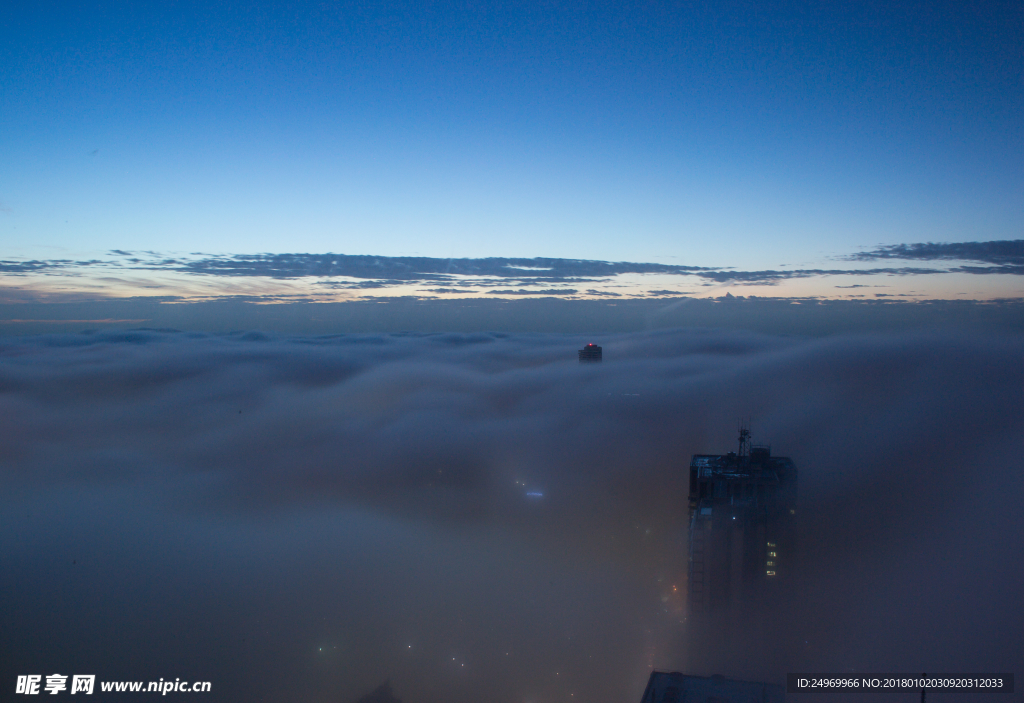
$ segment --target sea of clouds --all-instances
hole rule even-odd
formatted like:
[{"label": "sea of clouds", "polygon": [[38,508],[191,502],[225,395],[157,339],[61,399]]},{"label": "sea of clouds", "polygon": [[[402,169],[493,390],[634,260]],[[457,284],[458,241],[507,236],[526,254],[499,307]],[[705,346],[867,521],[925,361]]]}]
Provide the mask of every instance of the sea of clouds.
[{"label": "sea of clouds", "polygon": [[[560,334],[216,335],[147,330],[5,338],[0,343],[0,559],[5,566],[0,619],[4,682],[20,674],[91,673],[110,680],[178,677],[213,681],[214,700],[351,701],[388,678],[402,701],[638,701],[650,668],[782,682],[787,671],[1021,671],[1024,651],[1024,511],[1024,340],[1020,336],[925,332],[845,335],[810,340],[737,331],[677,329],[589,338]],[[738,418],[751,418],[755,439],[794,459],[800,471],[798,531],[801,571],[785,606],[714,639],[690,631],[682,607],[686,571],[686,470],[691,454],[731,451]],[[574,351],[591,340],[605,346],[602,365],[579,365]]]}]

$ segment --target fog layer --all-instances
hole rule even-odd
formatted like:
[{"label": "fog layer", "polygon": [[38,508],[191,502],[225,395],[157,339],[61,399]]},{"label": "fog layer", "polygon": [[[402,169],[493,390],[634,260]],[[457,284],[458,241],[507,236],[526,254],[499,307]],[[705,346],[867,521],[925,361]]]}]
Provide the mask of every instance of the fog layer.
[{"label": "fog layer", "polygon": [[[146,331],[4,339],[0,347],[3,602],[0,618],[5,686],[19,674],[96,674],[99,680],[209,679],[215,701],[351,701],[388,679],[402,701],[638,701],[650,668],[782,682],[787,671],[1023,671],[1023,519],[1024,339],[989,335],[894,333],[806,339],[706,330],[665,330],[592,339],[569,335],[438,334],[314,337],[222,336]],[[800,471],[800,576],[788,606],[697,652],[683,609],[686,567],[686,469],[691,454],[731,451],[738,417],[752,418],[755,439],[794,459]],[[577,365],[574,351],[590,340],[605,346],[602,365]]]}]

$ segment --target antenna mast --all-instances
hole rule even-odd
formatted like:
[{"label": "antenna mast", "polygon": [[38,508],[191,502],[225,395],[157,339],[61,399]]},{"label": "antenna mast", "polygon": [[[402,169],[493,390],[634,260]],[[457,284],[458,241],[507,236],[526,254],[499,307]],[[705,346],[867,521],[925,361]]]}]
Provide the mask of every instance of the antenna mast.
[{"label": "antenna mast", "polygon": [[743,457],[748,456],[750,452],[750,430],[741,419],[739,430],[739,449],[738,456]]}]

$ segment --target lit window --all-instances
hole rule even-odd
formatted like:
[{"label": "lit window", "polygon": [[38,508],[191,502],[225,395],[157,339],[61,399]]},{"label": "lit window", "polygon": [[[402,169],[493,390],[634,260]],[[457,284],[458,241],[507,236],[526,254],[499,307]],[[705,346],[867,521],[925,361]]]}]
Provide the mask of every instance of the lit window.
[{"label": "lit window", "polygon": [[774,566],[774,561],[770,561],[770,560],[765,564],[768,566]]},{"label": "lit window", "polygon": [[776,557],[777,556],[776,552],[772,551],[770,551],[769,553],[768,551],[768,556],[772,557]]},{"label": "lit window", "polygon": [[766,573],[769,576],[775,576],[776,574],[777,573],[773,570],[767,570]]}]

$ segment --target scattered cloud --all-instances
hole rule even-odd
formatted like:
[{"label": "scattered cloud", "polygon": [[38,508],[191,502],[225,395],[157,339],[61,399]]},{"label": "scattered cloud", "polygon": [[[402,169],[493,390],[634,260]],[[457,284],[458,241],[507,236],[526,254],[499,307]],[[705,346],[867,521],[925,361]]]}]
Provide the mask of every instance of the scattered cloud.
[{"label": "scattered cloud", "polygon": [[964,265],[950,270],[953,271],[981,275],[991,274],[1016,275],[1024,275],[1024,265],[1005,265],[981,267]]},{"label": "scattered cloud", "polygon": [[461,276],[487,276],[508,279],[526,278],[538,281],[563,280],[598,276],[607,277],[627,273],[684,273],[707,270],[701,267],[655,264],[543,258],[523,259],[495,258],[452,258],[363,256],[336,254],[261,254],[216,257],[170,262],[169,266],[195,273],[234,276],[265,276],[277,278],[290,278],[303,276],[344,277],[410,281],[445,280]]},{"label": "scattered cloud", "polygon": [[374,289],[387,288],[402,285],[406,285],[409,281],[393,280],[368,280],[364,281],[345,282],[333,281],[319,281],[314,284],[322,288],[344,290],[351,289],[355,290],[364,289]]},{"label": "scattered cloud", "polygon": [[[193,273],[227,276],[265,276],[275,278],[310,276],[385,279],[395,282],[457,281],[460,276],[483,276],[503,280],[514,279],[522,285],[535,285],[592,280],[596,277],[608,278],[625,274],[658,274],[694,276],[717,282],[750,282],[763,284],[797,278],[836,275],[872,275],[876,274],[909,275],[942,273],[942,270],[909,267],[862,270],[834,270],[816,269],[741,271],[725,268],[544,258],[524,259],[487,258],[481,259],[442,259],[423,257],[389,257],[324,254],[267,254],[201,258],[197,260],[164,260],[160,266]],[[542,272],[546,275],[526,275]]]},{"label": "scattered cloud", "polygon": [[58,268],[64,268],[73,262],[60,260],[42,261],[33,260],[31,261],[0,261],[0,273],[5,274],[37,273]]},{"label": "scattered cloud", "polygon": [[952,270],[978,274],[1000,273],[1020,275],[1024,274],[1024,240],[998,240],[996,241],[948,243],[923,243],[888,245],[847,257],[845,259],[863,261],[889,259],[932,261],[971,261],[992,264],[986,267],[962,266]]},{"label": "scattered cloud", "polygon": [[520,289],[516,290],[510,289],[494,290],[488,291],[488,294],[495,295],[532,296],[547,296],[574,295],[579,292],[574,289],[540,289],[536,290],[526,289]]},{"label": "scattered cloud", "polygon": [[441,294],[470,294],[478,292],[467,288],[434,288],[432,289],[422,289],[426,292],[429,292]]},{"label": "scattered cloud", "polygon": [[898,276],[929,275],[945,273],[943,269],[907,267],[897,268],[853,269],[802,269],[783,271],[772,270],[754,271],[735,271],[729,270],[700,272],[693,275],[721,283],[753,283],[773,285],[786,280],[828,276],[859,275],[894,275]]},{"label": "scattered cloud", "polygon": [[[156,283],[142,279],[163,275],[169,279],[158,284],[168,290],[177,284],[181,295],[195,300],[230,296],[240,292],[256,295],[264,288],[269,298],[299,294],[324,301],[356,297],[343,295],[347,291],[379,291],[375,297],[408,295],[410,285],[438,295],[528,296],[533,295],[574,297],[583,289],[592,297],[617,297],[614,289],[622,289],[618,297],[636,296],[693,295],[694,291],[645,290],[647,285],[665,285],[667,277],[685,277],[687,287],[711,288],[722,285],[779,287],[788,282],[833,277],[930,276],[955,272],[978,273],[1024,273],[1024,264],[1014,263],[1014,247],[987,247],[995,264],[949,268],[914,266],[843,269],[738,270],[733,268],[546,258],[452,258],[367,256],[334,254],[178,255],[110,249],[107,258],[80,261],[62,260],[1,261],[0,275],[77,278],[81,287],[90,281],[111,284],[111,295],[122,295],[133,289],[141,291]],[[921,261],[933,255],[907,244],[904,248],[890,247],[852,257],[861,260],[873,257],[895,259],[900,251],[912,251]],[[835,288],[868,287],[864,282]],[[1013,295],[1011,290],[999,290],[997,295]]]}]

